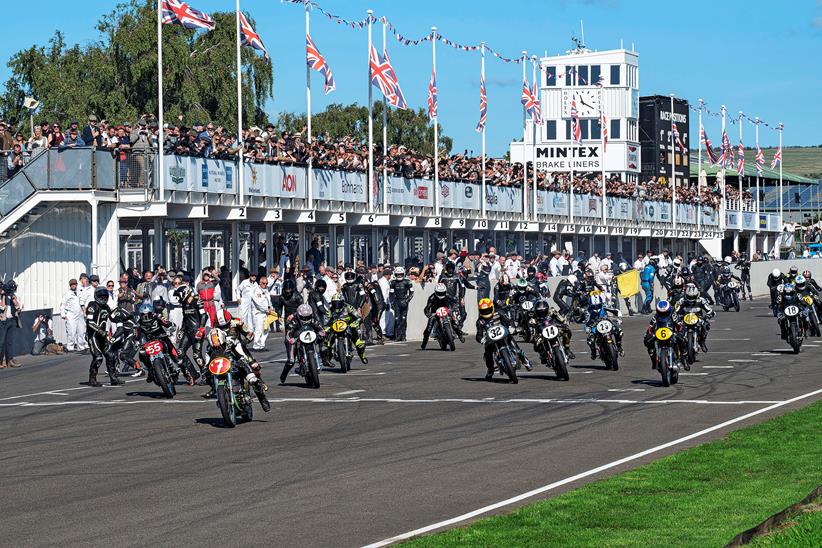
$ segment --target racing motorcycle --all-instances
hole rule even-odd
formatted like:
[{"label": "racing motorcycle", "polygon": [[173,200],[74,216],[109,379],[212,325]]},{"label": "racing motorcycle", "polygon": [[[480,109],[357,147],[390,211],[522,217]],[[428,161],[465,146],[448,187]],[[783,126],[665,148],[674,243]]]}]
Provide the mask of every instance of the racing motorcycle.
[{"label": "racing motorcycle", "polygon": [[740,309],[739,293],[741,289],[739,283],[732,278],[727,281],[721,280],[720,283],[717,299],[726,313],[731,307],[738,313]]},{"label": "racing motorcycle", "polygon": [[[318,335],[312,327],[304,324],[293,342],[293,350],[297,367],[297,373],[305,379],[307,388],[320,388],[319,372],[322,360],[318,346]],[[344,334],[348,330],[347,322],[341,320],[337,320],[333,323],[341,322],[346,324],[343,330]],[[350,355],[346,355],[350,367]],[[344,364],[341,359],[341,366]],[[334,326],[332,323],[332,332]],[[347,336],[343,337],[347,340]]]},{"label": "racing motorcycle", "polygon": [[781,322],[785,322],[783,339],[791,346],[794,354],[800,353],[802,343],[804,338],[804,322],[802,309],[797,305],[789,305],[784,308],[782,313],[784,317],[780,318]]},{"label": "racing motorcycle", "polygon": [[262,383],[243,361],[235,358],[227,351],[225,331],[214,327],[209,334],[211,345],[208,369],[212,377],[213,386],[217,399],[217,404],[226,426],[232,428],[236,426],[240,420],[250,422],[253,418],[252,392],[256,395],[263,409],[267,411],[270,407]]},{"label": "racing motorcycle", "polygon": [[352,348],[349,323],[343,319],[336,319],[332,321],[331,326],[329,345],[332,350],[332,358],[339,362],[341,373],[347,373],[351,368],[352,352]]},{"label": "racing motorcycle", "polygon": [[678,382],[679,370],[676,353],[673,342],[674,340],[674,332],[669,326],[659,326],[654,330],[655,360],[655,367],[659,372],[662,378],[662,382],[663,386],[668,387]]},{"label": "racing motorcycle", "polygon": [[485,330],[485,344],[493,346],[493,359],[499,370],[500,374],[505,374],[511,383],[518,384],[517,371],[519,368],[519,361],[516,350],[510,345],[511,334],[508,328],[501,324],[489,324]]},{"label": "racing motorcycle", "polygon": [[565,381],[569,381],[568,363],[569,359],[565,347],[563,343],[560,329],[548,321],[541,329],[534,329],[535,333],[534,338],[534,349],[539,353],[542,360],[546,367],[551,367],[554,371],[559,379]]},{"label": "racing motorcycle", "polygon": [[619,370],[619,353],[614,334],[615,328],[612,320],[608,318],[601,318],[592,328],[592,332],[599,357],[602,359],[605,365],[607,370]]},{"label": "racing motorcycle", "polygon": [[816,300],[811,294],[801,296],[803,301],[807,305],[808,319],[808,329],[810,336],[815,337],[822,336],[822,331],[820,331],[820,323],[818,313]]},{"label": "racing motorcycle", "polygon": [[441,306],[434,312],[437,319],[432,329],[432,335],[438,342],[441,350],[446,350],[455,351],[455,334],[453,326],[458,317],[454,315],[450,309],[445,306]]},{"label": "racing motorcycle", "polygon": [[695,312],[686,310],[682,317],[682,321],[684,328],[684,334],[686,345],[686,353],[685,358],[686,364],[690,365],[695,363],[698,350],[699,335],[704,328],[703,321],[699,314]]},{"label": "racing motorcycle", "polygon": [[176,394],[176,389],[175,384],[179,377],[180,371],[175,367],[170,358],[165,351],[161,340],[144,340],[142,347],[145,356],[143,360],[151,380],[162,390],[163,394],[166,398],[173,398]]},{"label": "racing motorcycle", "polygon": [[534,301],[526,300],[519,304],[519,308],[517,330],[522,337],[524,342],[532,342],[534,333],[530,321],[533,316]]}]

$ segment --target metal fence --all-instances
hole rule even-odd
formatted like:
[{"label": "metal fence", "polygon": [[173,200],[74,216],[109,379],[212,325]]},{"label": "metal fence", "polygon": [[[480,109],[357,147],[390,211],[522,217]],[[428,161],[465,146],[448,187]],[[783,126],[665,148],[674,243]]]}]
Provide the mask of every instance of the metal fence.
[{"label": "metal fence", "polygon": [[156,151],[152,150],[133,150],[129,151],[124,151],[116,154],[116,175],[119,188],[134,189],[154,188],[155,172],[155,164],[157,156]]},{"label": "metal fence", "polygon": [[25,165],[29,162],[33,155],[35,156],[46,149],[38,149],[33,152],[25,151],[16,154],[13,150],[4,150],[0,151],[0,184],[10,178],[15,174]]}]

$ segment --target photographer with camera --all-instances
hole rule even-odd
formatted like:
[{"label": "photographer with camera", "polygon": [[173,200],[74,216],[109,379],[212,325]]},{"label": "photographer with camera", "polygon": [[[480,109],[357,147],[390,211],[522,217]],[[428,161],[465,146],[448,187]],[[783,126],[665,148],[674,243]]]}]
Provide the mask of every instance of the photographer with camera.
[{"label": "photographer with camera", "polygon": [[35,320],[32,329],[35,334],[34,341],[31,354],[35,356],[44,354],[48,355],[63,354],[64,350],[62,346],[56,342],[53,336],[53,328],[52,319],[50,314],[39,314]]},{"label": "photographer with camera", "polygon": [[15,294],[18,285],[13,280],[5,284],[0,285],[0,368],[10,367],[15,368],[20,367],[20,363],[14,360],[13,345],[14,329],[20,327],[19,316],[22,307]]}]

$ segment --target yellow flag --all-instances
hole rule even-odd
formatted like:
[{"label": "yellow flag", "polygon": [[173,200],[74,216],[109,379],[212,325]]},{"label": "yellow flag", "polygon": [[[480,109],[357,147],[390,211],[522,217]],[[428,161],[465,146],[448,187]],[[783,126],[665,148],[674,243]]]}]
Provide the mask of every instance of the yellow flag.
[{"label": "yellow flag", "polygon": [[630,270],[616,276],[618,289],[621,297],[627,298],[638,294],[640,289],[640,278],[638,270]]},{"label": "yellow flag", "polygon": [[271,312],[273,313],[268,314],[265,319],[264,322],[264,329],[267,330],[269,329],[272,323],[276,322],[279,318],[278,314],[275,312]]}]

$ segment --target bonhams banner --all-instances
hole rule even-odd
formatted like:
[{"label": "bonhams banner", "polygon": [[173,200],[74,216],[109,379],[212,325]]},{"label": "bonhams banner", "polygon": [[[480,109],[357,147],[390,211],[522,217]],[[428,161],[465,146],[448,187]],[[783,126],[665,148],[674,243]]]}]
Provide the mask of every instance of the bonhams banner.
[{"label": "bonhams banner", "polygon": [[539,214],[543,214],[561,216],[568,216],[569,212],[568,203],[568,194],[559,192],[540,190],[537,196],[537,210]]},{"label": "bonhams banner", "polygon": [[236,193],[236,163],[227,161],[171,155],[165,155],[166,189],[196,192],[227,193]]},{"label": "bonhams banner", "polygon": [[366,185],[366,173],[313,169],[314,186],[313,193],[315,199],[363,203],[367,202]]},{"label": "bonhams banner", "polygon": [[445,208],[481,210],[481,185],[460,182],[440,181],[440,206]]},{"label": "bonhams banner", "polygon": [[697,211],[697,207],[692,204],[687,204],[677,203],[676,207],[677,213],[677,222],[685,224],[696,224]]},{"label": "bonhams banner", "polygon": [[245,194],[273,197],[307,199],[307,172],[305,167],[244,163]]},{"label": "bonhams banner", "polygon": [[487,185],[486,188],[486,203],[487,210],[503,212],[518,212],[522,210],[522,192],[521,188]]},{"label": "bonhams banner", "polygon": [[433,207],[433,181],[422,179],[408,179],[400,177],[389,176],[389,204],[394,205],[402,205],[424,207]]}]

